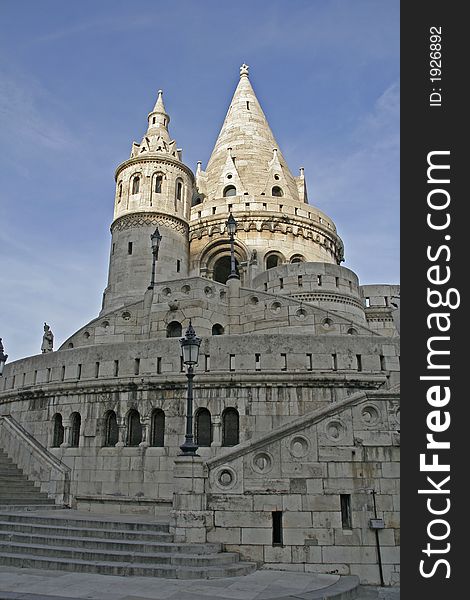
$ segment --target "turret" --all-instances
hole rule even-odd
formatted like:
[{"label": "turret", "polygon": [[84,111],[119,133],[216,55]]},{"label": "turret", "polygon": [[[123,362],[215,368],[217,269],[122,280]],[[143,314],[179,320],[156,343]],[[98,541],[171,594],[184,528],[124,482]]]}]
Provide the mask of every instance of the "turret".
[{"label": "turret", "polygon": [[191,171],[182,161],[182,151],[176,147],[176,141],[171,139],[168,128],[170,119],[163,102],[163,94],[160,89],[154,108],[148,115],[148,128],[140,143],[133,142],[130,158],[117,167],[115,178],[116,184],[114,218],[111,228],[112,236],[108,283],[103,300],[103,313],[130,302],[141,300],[150,282],[152,265],[151,235],[157,226],[162,236],[155,278],[156,282],[188,276],[189,260],[188,226],[191,202],[194,190],[194,177]]}]

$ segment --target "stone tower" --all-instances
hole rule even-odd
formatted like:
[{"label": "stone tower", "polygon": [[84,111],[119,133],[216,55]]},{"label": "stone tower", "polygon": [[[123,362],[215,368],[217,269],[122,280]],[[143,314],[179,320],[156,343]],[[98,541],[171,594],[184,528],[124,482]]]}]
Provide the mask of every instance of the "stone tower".
[{"label": "stone tower", "polygon": [[166,111],[160,89],[155,106],[148,116],[148,128],[140,144],[133,143],[130,158],[117,167],[115,175],[116,185],[114,219],[110,229],[112,235],[108,282],[103,298],[103,313],[140,299],[150,283],[152,256],[150,237],[157,225],[163,238],[159,253],[156,276],[156,281],[169,280],[188,276],[189,256],[188,226],[191,202],[194,188],[194,177],[191,170],[182,162],[182,151],[176,147],[176,141],[170,138],[168,127],[170,118]]},{"label": "stone tower", "polygon": [[224,223],[232,212],[238,223],[235,251],[242,282],[250,286],[255,277],[266,270],[285,263],[312,262],[339,264],[343,258],[343,245],[330,218],[308,202],[303,167],[297,177],[293,176],[274,136],[250,82],[247,64],[240,67],[240,79],[206,169],[202,171],[199,164],[196,175],[197,193],[191,213],[191,272],[224,283],[230,253]]}]

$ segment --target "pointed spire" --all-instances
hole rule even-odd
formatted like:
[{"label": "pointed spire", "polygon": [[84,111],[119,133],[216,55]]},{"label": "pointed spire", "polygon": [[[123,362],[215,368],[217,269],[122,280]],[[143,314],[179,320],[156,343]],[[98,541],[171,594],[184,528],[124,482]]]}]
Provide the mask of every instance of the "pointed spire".
[{"label": "pointed spire", "polygon": [[[249,77],[249,67],[244,63],[240,68],[240,78],[222,127],[206,169],[207,177],[207,192],[209,197],[220,197],[223,193],[223,186],[227,173],[225,173],[228,149],[237,169],[239,178],[243,183],[244,189],[237,189],[237,195],[248,193],[252,195],[259,195],[263,193],[266,186],[270,188],[267,181],[273,156],[273,148],[279,148],[251,84]],[[283,194],[294,199],[299,199],[295,181],[280,150],[275,153],[284,177],[286,189],[283,189]]]},{"label": "pointed spire", "polygon": [[166,111],[163,101],[163,91],[158,89],[158,94],[156,102],[153,110],[148,116],[149,129],[157,127],[162,127],[168,130],[168,125],[170,121],[170,117]]}]

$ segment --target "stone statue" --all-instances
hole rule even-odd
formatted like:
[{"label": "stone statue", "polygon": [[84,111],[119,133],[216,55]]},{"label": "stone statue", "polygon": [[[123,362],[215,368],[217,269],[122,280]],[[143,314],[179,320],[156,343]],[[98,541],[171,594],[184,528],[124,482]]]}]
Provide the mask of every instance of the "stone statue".
[{"label": "stone statue", "polygon": [[51,352],[53,351],[53,341],[54,337],[52,332],[50,329],[49,325],[46,324],[48,323],[44,323],[44,333],[41,348],[42,353]]}]

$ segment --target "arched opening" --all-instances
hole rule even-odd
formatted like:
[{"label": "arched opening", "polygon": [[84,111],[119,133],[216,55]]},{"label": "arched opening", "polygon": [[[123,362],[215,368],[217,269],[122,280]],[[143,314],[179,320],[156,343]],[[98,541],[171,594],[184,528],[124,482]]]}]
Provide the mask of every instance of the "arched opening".
[{"label": "arched opening", "polygon": [[157,447],[164,447],[165,423],[165,414],[163,410],[159,409],[155,409],[152,413],[151,418],[151,425],[150,446]]},{"label": "arched opening", "polygon": [[272,189],[272,196],[275,197],[281,197],[283,196],[283,192],[282,188],[278,186],[274,186]]},{"label": "arched opening", "polygon": [[196,197],[193,201],[192,206],[194,206],[198,205],[202,203],[202,201],[200,197]]},{"label": "arched opening", "polygon": [[155,184],[154,189],[155,193],[162,193],[162,189],[163,177],[162,175],[157,175],[155,178]]},{"label": "arched opening", "polygon": [[64,441],[64,429],[62,421],[62,416],[59,412],[53,416],[53,440],[52,447],[56,448],[61,446]]},{"label": "arched opening", "polygon": [[141,177],[138,176],[134,177],[132,185],[132,194],[138,194],[140,190],[140,178]]},{"label": "arched opening", "polygon": [[224,333],[224,327],[220,324],[217,323],[212,326],[212,335],[223,335]]},{"label": "arched opening", "polygon": [[222,446],[233,446],[239,444],[239,415],[238,411],[234,408],[228,408],[223,411],[222,418]]},{"label": "arched opening", "polygon": [[105,435],[104,446],[109,447],[115,446],[118,441],[118,431],[117,418],[115,412],[111,410],[106,413],[105,418]]},{"label": "arched opening", "polygon": [[196,442],[199,447],[210,447],[212,440],[212,430],[211,415],[208,409],[204,408],[200,408],[196,414],[195,425]]},{"label": "arched opening", "polygon": [[81,416],[78,412],[74,412],[71,416],[71,423],[70,440],[70,444],[69,442],[70,447],[78,447],[79,445],[80,436],[81,420]]},{"label": "arched opening", "polygon": [[236,196],[236,190],[235,186],[231,185],[224,187],[223,196],[225,197],[229,197]]},{"label": "arched opening", "polygon": [[180,322],[176,321],[171,321],[167,326],[166,333],[166,338],[182,337],[182,326]]},{"label": "arched opening", "polygon": [[282,264],[282,261],[280,256],[276,254],[270,254],[266,259],[266,268],[267,270],[273,268],[274,268]]},{"label": "arched opening", "polygon": [[142,427],[140,419],[140,415],[138,411],[134,409],[129,411],[127,418],[127,436],[126,445],[130,447],[135,447],[139,445],[142,441]]},{"label": "arched opening", "polygon": [[176,200],[180,200],[182,199],[183,183],[181,179],[177,179],[176,181],[175,196]]},{"label": "arched opening", "polygon": [[[231,258],[228,254],[219,258],[214,264],[213,279],[218,282],[225,284],[231,272]],[[235,257],[235,270],[238,275],[238,262]]]},{"label": "arched opening", "polygon": [[292,264],[296,263],[300,263],[305,262],[305,258],[302,255],[298,254],[293,256],[292,256],[290,261]]}]

